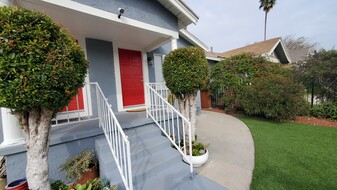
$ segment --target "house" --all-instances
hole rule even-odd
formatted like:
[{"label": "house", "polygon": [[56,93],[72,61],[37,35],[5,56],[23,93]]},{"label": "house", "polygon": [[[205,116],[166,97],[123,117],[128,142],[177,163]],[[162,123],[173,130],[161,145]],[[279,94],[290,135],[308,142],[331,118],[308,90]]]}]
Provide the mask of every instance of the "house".
[{"label": "house", "polygon": [[244,53],[251,53],[256,55],[260,55],[265,57],[272,62],[277,63],[286,64],[291,63],[291,59],[287,51],[285,46],[282,41],[283,40],[279,37],[275,38],[260,42],[259,42],[242,47],[225,52],[221,53],[209,52],[206,53],[209,61],[216,61],[233,56]]},{"label": "house", "polygon": [[[85,88],[79,89],[79,93],[72,101],[53,121],[50,144],[49,156],[50,180],[64,179],[64,173],[58,171],[58,167],[71,155],[76,154],[83,149],[95,149],[99,161],[101,176],[128,189],[145,189],[150,186],[159,189],[165,189],[176,188],[189,175],[193,174],[193,167],[181,161],[181,154],[187,154],[171,149],[171,141],[161,135],[170,134],[175,138],[180,138],[181,134],[166,133],[161,125],[165,122],[165,128],[178,129],[173,123],[167,125],[166,121],[178,121],[175,123],[184,125],[189,122],[177,122],[183,120],[175,110],[168,112],[167,105],[160,93],[167,91],[162,84],[163,78],[161,71],[161,65],[165,55],[176,48],[193,45],[207,50],[207,46],[186,30],[187,26],[191,24],[196,24],[199,18],[182,0],[99,0],[95,1],[81,0],[1,0],[0,5],[11,6],[17,6],[43,12],[68,29],[83,49],[90,63]],[[0,136],[3,136],[0,155],[6,156],[7,176],[8,182],[25,176],[26,159],[21,130],[18,126],[16,119],[8,113],[9,109],[1,108]],[[146,108],[148,112],[136,112]],[[205,179],[201,180],[206,183],[213,184]],[[149,83],[156,83],[151,86]]]}]

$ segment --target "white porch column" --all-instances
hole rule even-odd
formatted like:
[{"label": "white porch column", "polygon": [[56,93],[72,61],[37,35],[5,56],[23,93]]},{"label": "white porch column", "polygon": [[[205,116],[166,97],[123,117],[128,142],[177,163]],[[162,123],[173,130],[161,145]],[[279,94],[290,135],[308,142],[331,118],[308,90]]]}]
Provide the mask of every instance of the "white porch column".
[{"label": "white porch column", "polygon": [[3,136],[4,141],[2,142],[0,146],[5,146],[20,143],[20,144],[24,142],[23,133],[22,135],[22,130],[19,125],[18,119],[10,113],[10,110],[6,108],[1,108],[1,116],[2,116],[1,120],[2,124]]},{"label": "white porch column", "polygon": [[178,48],[177,43],[177,39],[176,38],[172,38],[171,41],[171,51],[172,51]]}]

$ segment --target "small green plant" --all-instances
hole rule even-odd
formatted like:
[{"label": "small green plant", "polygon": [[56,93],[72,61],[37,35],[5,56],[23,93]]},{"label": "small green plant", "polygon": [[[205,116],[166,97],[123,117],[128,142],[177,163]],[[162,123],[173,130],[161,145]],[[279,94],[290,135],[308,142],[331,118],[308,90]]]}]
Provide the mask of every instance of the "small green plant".
[{"label": "small green plant", "polygon": [[83,184],[78,184],[75,186],[75,190],[92,190],[92,184],[88,182],[89,183]]},{"label": "small green plant", "polygon": [[57,180],[51,183],[51,189],[54,190],[67,190],[69,189],[68,185],[67,185],[63,182],[61,180]]},{"label": "small green plant", "polygon": [[206,149],[204,145],[202,143],[194,141],[192,144],[192,155],[194,156],[198,156],[202,155],[206,153]]},{"label": "small green plant", "polygon": [[95,155],[93,150],[83,150],[79,155],[75,155],[67,159],[65,163],[60,166],[61,171],[66,171],[66,177],[69,179],[78,179],[82,177],[83,173],[87,172],[88,171],[97,164],[97,159],[96,161]]},{"label": "small green plant", "polygon": [[[192,156],[200,156],[206,153],[207,149],[206,148],[207,145],[205,145],[201,143],[196,141],[192,141]],[[187,146],[186,152],[189,156],[189,146],[187,143],[186,148]],[[183,142],[181,142],[181,146],[183,147]]]},{"label": "small green plant", "polygon": [[328,103],[318,104],[313,106],[310,111],[311,116],[322,118],[325,118],[337,120],[337,104],[335,104],[330,102]]}]

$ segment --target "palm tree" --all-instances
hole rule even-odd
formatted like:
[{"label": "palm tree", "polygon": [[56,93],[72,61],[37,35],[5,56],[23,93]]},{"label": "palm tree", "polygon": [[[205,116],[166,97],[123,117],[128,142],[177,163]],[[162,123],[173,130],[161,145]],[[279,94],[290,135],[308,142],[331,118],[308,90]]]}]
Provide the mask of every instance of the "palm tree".
[{"label": "palm tree", "polygon": [[260,5],[259,9],[263,8],[263,11],[265,11],[265,20],[264,35],[264,40],[266,40],[266,32],[267,18],[268,12],[272,9],[276,2],[276,0],[260,0]]}]

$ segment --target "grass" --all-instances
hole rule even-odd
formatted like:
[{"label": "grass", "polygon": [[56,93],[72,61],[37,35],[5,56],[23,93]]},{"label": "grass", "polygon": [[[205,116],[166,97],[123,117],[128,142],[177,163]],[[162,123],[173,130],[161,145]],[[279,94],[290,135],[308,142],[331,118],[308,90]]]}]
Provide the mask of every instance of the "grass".
[{"label": "grass", "polygon": [[273,122],[260,119],[255,119],[244,117],[239,118],[247,124],[253,136],[255,147],[255,166],[251,188],[252,190],[257,189],[257,190],[266,189],[270,190],[275,189],[279,190],[286,189],[306,190],[311,189],[315,190],[322,189],[330,190],[331,189],[337,189],[337,128],[320,127],[316,126],[295,123],[281,122]]}]

